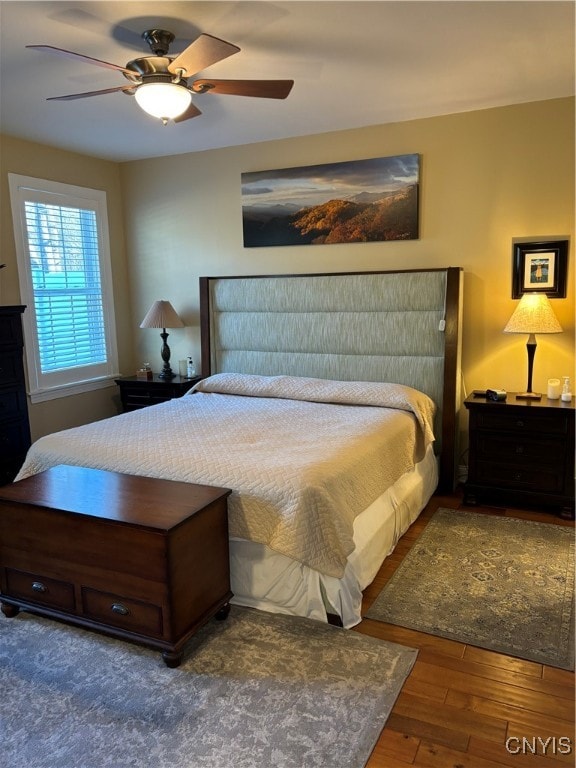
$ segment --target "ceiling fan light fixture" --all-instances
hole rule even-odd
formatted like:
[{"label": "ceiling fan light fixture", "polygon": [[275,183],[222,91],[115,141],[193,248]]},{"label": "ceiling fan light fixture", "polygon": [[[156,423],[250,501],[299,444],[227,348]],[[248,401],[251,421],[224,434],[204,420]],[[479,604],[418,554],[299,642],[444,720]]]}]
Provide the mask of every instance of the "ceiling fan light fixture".
[{"label": "ceiling fan light fixture", "polygon": [[154,82],[152,83],[144,83],[138,87],[135,93],[136,101],[143,110],[152,116],[161,119],[164,123],[181,115],[189,108],[193,96],[185,85],[169,82]]}]

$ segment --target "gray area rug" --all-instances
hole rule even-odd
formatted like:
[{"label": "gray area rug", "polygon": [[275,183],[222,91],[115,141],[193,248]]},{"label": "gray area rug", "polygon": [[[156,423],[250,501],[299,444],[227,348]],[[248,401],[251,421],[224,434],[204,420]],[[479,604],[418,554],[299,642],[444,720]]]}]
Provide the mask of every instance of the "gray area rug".
[{"label": "gray area rug", "polygon": [[574,669],[574,529],[567,527],[459,510],[439,509],[368,611],[367,617],[560,668]]},{"label": "gray area rug", "polygon": [[233,606],[227,621],[211,621],[191,640],[180,668],[168,669],[157,652],[22,612],[13,619],[0,618],[0,762],[11,768],[250,768],[360,768],[364,766],[417,655],[417,651],[309,620],[270,614]]}]

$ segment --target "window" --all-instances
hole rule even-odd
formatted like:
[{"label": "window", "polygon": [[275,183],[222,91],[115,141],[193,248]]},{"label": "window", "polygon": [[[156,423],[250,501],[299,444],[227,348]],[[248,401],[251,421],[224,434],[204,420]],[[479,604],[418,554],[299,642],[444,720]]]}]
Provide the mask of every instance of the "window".
[{"label": "window", "polygon": [[33,403],[110,385],[118,370],[105,192],[27,177],[9,174],[9,180],[22,303],[27,305],[24,323],[30,394]]}]

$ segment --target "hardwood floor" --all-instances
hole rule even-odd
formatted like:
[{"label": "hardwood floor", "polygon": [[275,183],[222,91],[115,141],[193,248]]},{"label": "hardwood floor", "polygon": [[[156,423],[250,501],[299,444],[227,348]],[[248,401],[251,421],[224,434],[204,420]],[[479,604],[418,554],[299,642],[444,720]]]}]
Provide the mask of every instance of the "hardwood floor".
[{"label": "hardwood floor", "polygon": [[[575,764],[576,749],[574,709],[575,691],[574,673],[372,620],[365,619],[354,629],[362,633],[419,649],[418,657],[365,768],[406,768],[410,766],[433,768],[555,768]],[[419,536],[438,507],[459,508],[463,505],[460,495],[445,497],[435,496],[421,515],[401,540],[395,551],[385,562],[375,580],[364,592],[364,611],[368,608]],[[562,520],[552,514],[488,507],[475,507],[474,511],[511,516],[574,527],[574,522]]]}]

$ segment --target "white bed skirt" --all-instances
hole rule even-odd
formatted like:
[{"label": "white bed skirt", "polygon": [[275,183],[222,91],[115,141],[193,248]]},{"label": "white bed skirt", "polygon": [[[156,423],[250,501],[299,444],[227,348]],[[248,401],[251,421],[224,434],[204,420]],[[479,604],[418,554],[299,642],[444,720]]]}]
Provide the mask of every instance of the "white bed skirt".
[{"label": "white bed skirt", "polygon": [[231,586],[234,596],[231,602],[272,612],[302,616],[326,622],[328,612],[340,616],[344,627],[349,628],[361,621],[362,591],[372,582],[385,558],[393,551],[399,539],[418,516],[436,489],[438,482],[438,462],[430,445],[426,456],[413,470],[407,473],[357,517],[354,524],[355,549],[349,557],[344,576],[340,579],[324,575],[263,545],[240,539],[232,539],[230,543]]}]

